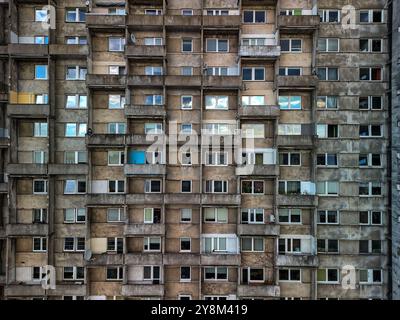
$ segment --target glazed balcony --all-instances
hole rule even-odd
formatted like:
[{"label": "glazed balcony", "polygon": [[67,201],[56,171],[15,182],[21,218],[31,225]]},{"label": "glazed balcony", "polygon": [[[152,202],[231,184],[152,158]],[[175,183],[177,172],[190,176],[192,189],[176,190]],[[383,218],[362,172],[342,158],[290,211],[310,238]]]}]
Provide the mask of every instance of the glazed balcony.
[{"label": "glazed balcony", "polygon": [[164,118],[166,117],[166,113],[165,106],[163,105],[125,105],[125,116],[129,118],[131,117],[136,118]]},{"label": "glazed balcony", "polygon": [[107,87],[124,88],[126,85],[126,76],[122,75],[99,74],[87,74],[86,79],[86,83],[88,87],[93,88],[103,88]]},{"label": "glazed balcony", "polygon": [[275,118],[279,117],[280,113],[280,109],[279,106],[271,106],[266,105],[262,106],[240,106],[238,109],[238,114],[240,118],[256,119],[261,117],[264,118]]},{"label": "glazed balcony", "polygon": [[127,45],[126,47],[125,54],[130,58],[135,58],[156,59],[160,59],[164,57],[166,53],[165,46],[159,45],[160,46],[136,45]]},{"label": "glazed balcony", "polygon": [[144,165],[136,164],[125,164],[124,167],[124,174],[128,176],[139,175],[165,175],[166,173],[166,165],[164,164],[142,164]]}]

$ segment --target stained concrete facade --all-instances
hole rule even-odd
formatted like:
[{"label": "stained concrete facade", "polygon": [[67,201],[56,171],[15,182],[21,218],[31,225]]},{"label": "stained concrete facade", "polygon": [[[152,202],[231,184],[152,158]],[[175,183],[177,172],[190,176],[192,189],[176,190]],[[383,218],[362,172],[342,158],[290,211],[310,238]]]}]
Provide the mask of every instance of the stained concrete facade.
[{"label": "stained concrete facade", "polygon": [[[12,0],[0,2],[0,113],[0,145],[2,222],[0,232],[0,293],[7,299],[306,299],[390,299],[390,223],[391,219],[389,177],[390,66],[389,11],[385,1],[271,0],[167,0],[88,1],[29,1]],[[254,151],[242,150],[242,158],[254,159],[254,168],[250,173],[233,160],[228,147],[224,159],[208,148],[201,148],[191,131],[205,136],[210,127],[214,136],[238,129],[254,131]],[[152,141],[145,138],[150,128],[169,133],[175,124],[184,137],[161,153],[148,152]],[[56,289],[44,291],[37,277],[44,265],[55,266]],[[55,28],[43,28],[40,9],[47,4],[55,7]],[[190,150],[183,148],[186,132],[194,142]],[[211,153],[212,162],[196,163],[195,158],[208,159]]]}]

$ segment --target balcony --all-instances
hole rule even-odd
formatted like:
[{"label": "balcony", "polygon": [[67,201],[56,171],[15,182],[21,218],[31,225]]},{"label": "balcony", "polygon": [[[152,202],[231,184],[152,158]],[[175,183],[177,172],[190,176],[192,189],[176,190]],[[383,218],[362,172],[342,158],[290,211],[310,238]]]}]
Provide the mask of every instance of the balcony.
[{"label": "balcony", "polygon": [[125,105],[125,116],[127,117],[142,118],[164,118],[166,117],[166,113],[165,106],[161,105]]},{"label": "balcony", "polygon": [[123,134],[94,134],[86,137],[86,144],[90,147],[121,147],[125,146],[125,135]]},{"label": "balcony", "polygon": [[200,256],[199,254],[187,253],[165,253],[163,257],[163,261],[164,265],[199,265],[200,263]]},{"label": "balcony", "polygon": [[63,284],[57,284],[55,290],[49,290],[48,289],[47,294],[51,296],[61,296],[65,295],[80,296],[86,296],[86,285],[82,283],[85,281],[80,280],[82,281],[71,281],[71,283],[66,282],[65,280]]},{"label": "balcony", "polygon": [[201,25],[201,16],[197,15],[190,16],[178,15],[166,15],[165,18],[165,26],[170,29],[179,30],[184,27],[186,30],[191,29],[200,29]]},{"label": "balcony", "polygon": [[[140,134],[132,134],[126,136],[126,144],[130,146],[141,145],[150,145],[157,141],[158,141],[159,137],[158,135],[148,134],[138,135]],[[157,143],[162,143],[162,141],[161,141]]]},{"label": "balcony", "polygon": [[145,253],[142,252],[138,253],[127,253],[125,256],[125,263],[128,265],[162,265],[163,263],[163,255],[160,253]]},{"label": "balcony", "polygon": [[236,168],[236,175],[241,176],[247,176],[251,175],[256,176],[278,176],[279,174],[279,165],[246,165],[244,166],[240,166]]},{"label": "balcony", "polygon": [[8,104],[7,107],[7,114],[9,117],[18,118],[41,118],[48,117],[50,113],[50,108],[48,104]]},{"label": "balcony", "polygon": [[48,174],[51,175],[84,175],[88,174],[89,170],[87,164],[49,164],[48,167]]},{"label": "balcony", "polygon": [[47,175],[47,165],[45,164],[22,163],[16,163],[18,164],[8,164],[7,167],[7,173],[14,176],[26,176],[43,175]]},{"label": "balcony", "polygon": [[127,45],[126,47],[125,54],[129,57],[150,59],[160,59],[164,57],[166,53],[165,48],[165,46],[159,46],[137,45]]},{"label": "balcony", "polygon": [[18,284],[9,284],[11,285],[6,285],[4,288],[4,295],[8,297],[28,297],[39,296],[43,296],[45,295],[45,291],[40,284],[36,285]]},{"label": "balcony", "polygon": [[122,75],[99,74],[98,74],[88,74],[86,77],[86,83],[88,87],[93,88],[109,88],[113,87],[118,88],[124,88],[126,84],[126,76]]},{"label": "balcony", "polygon": [[164,203],[167,204],[182,204],[199,205],[200,203],[200,195],[198,194],[165,194],[164,197]]},{"label": "balcony", "polygon": [[117,253],[119,254],[109,253],[111,254],[105,253],[101,254],[93,254],[90,260],[86,261],[86,265],[89,266],[97,266],[116,265],[120,265],[124,264],[123,260],[124,262],[123,254]]},{"label": "balcony", "polygon": [[125,15],[112,15],[91,13],[87,13],[86,16],[86,26],[89,28],[111,29],[120,28],[125,28]]},{"label": "balcony", "polygon": [[238,109],[238,114],[240,118],[256,119],[261,117],[264,118],[275,118],[279,117],[280,113],[280,109],[279,106],[270,106],[267,105],[263,106],[240,106]]},{"label": "balcony", "polygon": [[89,53],[88,45],[68,44],[50,44],[49,50],[50,54],[51,55],[59,57],[86,57]]},{"label": "balcony", "polygon": [[162,29],[163,23],[163,16],[159,15],[153,16],[155,15],[140,15],[130,14],[127,18],[127,24],[129,28],[134,29],[139,28],[142,30]]},{"label": "balcony", "polygon": [[319,260],[317,256],[309,254],[289,255],[282,255],[278,254],[277,257],[277,261],[276,263],[278,267],[318,267],[319,263]]},{"label": "balcony", "polygon": [[173,87],[196,87],[201,86],[201,76],[186,76],[172,75],[168,75],[170,76],[166,76],[165,82],[166,86]]},{"label": "balcony", "polygon": [[124,167],[124,174],[129,176],[134,175],[162,175],[166,174],[166,165],[164,164],[146,164],[142,165],[136,164],[125,164]]},{"label": "balcony", "polygon": [[160,284],[128,284],[122,286],[122,295],[125,296],[163,296],[164,294],[164,285]]},{"label": "balcony", "polygon": [[125,204],[125,194],[88,194],[87,197],[87,204],[88,206],[109,205],[121,205]]},{"label": "balcony", "polygon": [[241,24],[241,16],[239,15],[216,16],[210,16],[204,15],[203,18],[203,27],[206,29],[239,29],[239,28]]},{"label": "balcony", "polygon": [[236,266],[240,265],[241,261],[241,257],[240,254],[223,254],[225,253],[217,254],[219,253],[211,254],[204,253],[202,254],[201,255],[201,264],[203,265],[218,266]]},{"label": "balcony", "polygon": [[8,224],[6,227],[6,232],[7,236],[13,237],[34,236],[44,236],[48,235],[48,228],[49,228],[48,224]]},{"label": "balcony", "polygon": [[161,235],[165,234],[165,226],[166,225],[158,223],[160,224],[129,224],[124,226],[124,234],[125,236],[146,235]]},{"label": "balcony", "polygon": [[221,89],[238,89],[241,87],[242,83],[242,78],[239,76],[204,76],[204,79],[203,84],[205,87]]},{"label": "balcony", "polygon": [[276,45],[241,45],[239,49],[239,55],[244,58],[248,58],[269,59],[275,59],[279,57],[281,53],[280,46]]},{"label": "balcony", "polygon": [[278,135],[277,138],[276,143],[278,147],[284,147],[297,148],[310,149],[314,148],[314,141],[315,143],[314,135],[309,134],[307,135]]},{"label": "balcony", "polygon": [[320,15],[297,15],[287,16],[279,15],[278,18],[278,26],[281,31],[297,33],[303,33],[307,31],[313,31],[319,28],[320,20]]},{"label": "balcony", "polygon": [[239,285],[238,288],[238,296],[241,297],[279,297],[280,295],[280,288],[279,286],[269,285],[262,285],[258,284],[256,285]]},{"label": "balcony", "polygon": [[32,57],[36,58],[47,57],[49,53],[49,46],[47,45],[42,44],[26,43],[13,43],[8,45],[8,51],[9,55],[14,56],[29,58]]},{"label": "balcony", "polygon": [[149,87],[156,86],[163,86],[163,77],[165,76],[147,75],[132,75],[134,76],[129,76],[127,81],[129,86]]},{"label": "balcony", "polygon": [[239,194],[202,194],[202,202],[203,204],[214,205],[220,205],[235,206],[239,206],[241,202],[241,195]]},{"label": "balcony", "polygon": [[277,84],[280,89],[292,89],[297,88],[295,89],[311,90],[315,89],[318,83],[318,78],[316,75],[312,75],[290,76],[282,76],[278,75],[277,78]]},{"label": "balcony", "polygon": [[163,195],[159,193],[147,193],[145,194],[127,194],[126,199],[126,203],[129,204],[137,205],[144,204],[162,204],[163,202]]},{"label": "balcony", "polygon": [[277,194],[277,205],[279,206],[283,206],[304,207],[314,207],[318,205],[318,198],[314,195],[305,195],[297,194],[287,195],[283,195],[279,194],[278,196]]},{"label": "balcony", "polygon": [[280,233],[280,225],[274,224],[240,224],[238,225],[237,234],[240,235],[257,235],[274,236],[278,236]]}]

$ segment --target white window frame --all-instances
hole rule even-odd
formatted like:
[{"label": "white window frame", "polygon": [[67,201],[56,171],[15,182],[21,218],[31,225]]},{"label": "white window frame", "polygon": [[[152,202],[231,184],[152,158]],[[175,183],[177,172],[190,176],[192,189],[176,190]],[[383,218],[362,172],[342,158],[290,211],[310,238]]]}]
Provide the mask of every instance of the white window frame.
[{"label": "white window frame", "polygon": [[[47,252],[47,248],[48,244],[47,243],[47,237],[33,237],[32,240],[32,252]],[[35,249],[35,239],[39,239],[40,241],[40,249]]]},{"label": "white window frame", "polygon": [[[85,279],[85,268],[80,266],[64,266],[63,269],[63,281],[84,281]],[[73,277],[71,278],[65,278],[65,269],[67,268],[73,268],[72,273],[73,271]],[[77,277],[78,271],[77,273],[77,268],[83,268],[84,272],[84,274],[83,278],[79,278]]]},{"label": "white window frame", "polygon": [[[324,184],[324,193],[317,193],[318,196],[330,196],[335,197],[339,196],[340,192],[340,185],[339,181],[317,181],[316,184],[316,192],[318,192],[318,184]],[[331,184],[332,183],[337,185],[337,190],[338,192],[334,194],[332,193],[328,193],[329,188],[329,184]]]},{"label": "white window frame", "polygon": [[[302,223],[302,209],[300,208],[279,208],[278,211],[278,220],[279,224],[286,225],[301,225]],[[281,210],[288,210],[288,222],[285,222],[281,221],[280,209]],[[300,221],[298,222],[292,222],[292,215],[296,215],[297,216],[298,216],[298,212],[297,211],[299,211]],[[296,210],[297,213],[295,214],[294,213],[292,214],[292,211],[294,212]]]},{"label": "white window frame", "polygon": [[[326,225],[339,225],[340,223],[340,211],[338,210],[317,210],[317,224]],[[329,213],[332,213],[335,212],[336,220],[336,222],[329,222],[328,217],[329,217]],[[325,222],[321,222],[320,219],[320,213],[321,213],[324,212],[325,220]]]},{"label": "white window frame", "polygon": [[[192,110],[193,108],[193,96],[191,95],[182,95],[181,98],[181,109],[184,110]],[[189,99],[191,100],[190,105],[190,107],[185,107],[184,101],[185,99]]]},{"label": "white window frame", "polygon": [[[48,180],[46,179],[33,179],[33,183],[32,188],[33,194],[42,195],[44,195],[48,193]],[[40,181],[44,182],[44,191],[42,192],[35,192],[35,187],[34,189],[35,182],[40,182]]]},{"label": "white window frame", "polygon": [[[108,37],[108,51],[111,52],[124,52],[125,48],[125,38],[123,37]],[[111,46],[111,42],[115,40],[118,41],[118,49],[112,49]]]},{"label": "white window frame", "polygon": [[[367,223],[363,223],[359,222],[359,225],[366,226],[378,226],[383,225],[383,212],[379,210],[361,210],[360,212],[359,210],[359,215],[361,212],[365,212],[368,213],[368,221]],[[374,213],[379,213],[380,217],[380,223],[373,223],[373,221],[372,217]]]},{"label": "white window frame", "polygon": [[[265,222],[265,210],[262,208],[242,208],[241,211],[241,223],[244,224],[264,224]],[[262,214],[262,221],[258,221],[256,220],[256,216],[260,214],[261,212]],[[247,221],[245,220],[243,220],[243,213],[246,212],[247,210],[247,217],[248,217]]]},{"label": "white window frame", "polygon": [[[124,151],[114,150],[108,150],[107,155],[107,161],[108,159],[107,165],[110,166],[123,166],[124,164],[125,153]],[[110,157],[112,153],[114,153],[118,154],[118,163],[115,164],[110,162]]]},{"label": "white window frame", "polygon": [[[300,167],[302,163],[302,153],[300,151],[292,152],[288,152],[284,151],[279,153],[279,158],[282,155],[287,154],[288,158],[288,164],[282,164],[280,161],[279,164],[280,166],[289,167]],[[292,154],[298,154],[299,156],[299,164],[291,164],[291,158]]]},{"label": "white window frame", "polygon": [[[112,207],[111,208],[107,208],[107,214],[106,212],[107,219],[107,223],[121,223],[125,222],[125,212],[124,208]],[[113,210],[117,210],[118,216],[118,220],[111,220],[110,217],[110,212]]]},{"label": "white window frame", "polygon": [[[230,49],[229,43],[229,39],[225,39],[211,38],[206,38],[206,52],[214,53],[218,53],[220,52],[224,53],[228,53],[230,52],[229,47]],[[208,47],[208,41],[211,40],[216,41],[216,50],[214,51],[210,51]],[[219,42],[222,41],[226,41],[227,43],[227,51],[220,51],[219,46]]]},{"label": "white window frame", "polygon": [[[145,193],[161,193],[162,191],[162,180],[160,179],[147,179],[149,180],[145,180],[145,185],[144,187]],[[160,191],[152,191],[152,186],[151,186],[153,181],[158,181],[160,184]]]},{"label": "white window frame", "polygon": [[[265,240],[263,237],[259,236],[245,236],[240,238],[240,251],[243,252],[265,252]],[[243,240],[245,240],[246,239],[251,239],[251,249],[249,250],[244,250],[243,247]],[[255,247],[255,239],[262,240],[262,250],[256,250]]]},{"label": "white window frame", "polygon": [[[359,272],[359,284],[362,285],[376,285],[383,284],[383,270],[381,269],[360,269]],[[375,281],[373,281],[373,273],[377,271],[381,272],[380,273],[380,278],[381,280],[379,282]],[[367,272],[367,281],[362,281],[361,278],[361,272]]]},{"label": "white window frame", "polygon": [[[122,180],[107,180],[107,193],[112,194],[124,194],[126,189],[126,181],[121,179]],[[115,191],[111,191],[110,184],[112,182],[116,183],[115,184]],[[123,191],[119,191],[119,182],[123,181]]]},{"label": "white window frame", "polygon": [[[143,251],[146,252],[161,252],[161,237],[144,237],[143,240]],[[153,239],[158,239],[159,241],[159,249],[150,249],[150,244],[151,240],[155,240]],[[147,245],[147,250],[146,248]]]},{"label": "white window frame", "polygon": [[[325,43],[325,50],[321,50],[319,47],[319,42],[318,45],[318,51],[322,53],[340,52],[340,39],[338,38],[321,38],[317,41],[324,41]],[[333,41],[334,39],[337,43],[337,50],[329,50],[329,45],[330,41]]]},{"label": "white window frame", "polygon": [[[65,104],[65,109],[87,109],[87,95],[83,94],[72,94],[70,95],[66,95]],[[74,98],[75,102],[74,106],[70,107],[68,105],[68,99],[70,98]],[[85,105],[81,105],[81,97],[85,97],[86,104]]]},{"label": "white window frame", "polygon": [[[325,280],[318,280],[317,278],[317,283],[322,284],[336,284],[340,283],[340,274],[339,269],[335,268],[321,268],[317,270],[317,275],[320,270],[325,270]],[[335,270],[337,275],[337,280],[335,280],[333,281],[328,279],[328,274],[329,270]]]},{"label": "white window frame", "polygon": [[[203,267],[203,278],[205,282],[227,282],[229,278],[229,268],[224,266],[207,266]],[[218,279],[218,269],[225,269],[226,271],[226,278],[222,279]],[[206,277],[206,273],[212,273],[210,272],[206,272],[206,269],[214,269],[214,278],[209,279],[207,278]]]},{"label": "white window frame", "polygon": [[[63,193],[64,195],[77,194],[85,194],[87,190],[87,181],[82,179],[66,179],[65,181],[64,179],[63,189]],[[68,192],[66,191],[66,187],[67,183],[71,183],[74,182],[74,189],[72,192]],[[78,189],[79,189],[78,187],[79,183],[81,183],[84,182],[85,184],[85,192],[79,192]]]},{"label": "white window frame", "polygon": [[[108,134],[126,134],[126,123],[122,122],[111,122],[106,124],[108,125],[107,126]],[[111,126],[115,126],[115,132],[111,132]]]},{"label": "white window frame", "polygon": [[[229,187],[229,182],[228,180],[206,180],[206,185],[207,187],[207,182],[210,181],[211,185],[211,191],[207,192],[206,190],[206,193],[224,194],[228,193]],[[218,182],[222,182],[222,192],[215,192],[215,183]],[[223,187],[225,186],[226,188]],[[226,189],[225,191],[223,190]]]},{"label": "white window frame", "polygon": [[[248,79],[243,79],[243,81],[253,81],[256,82],[261,81],[265,81],[266,77],[266,72],[265,67],[243,67],[242,70],[242,74],[244,74],[244,70],[247,69],[251,69],[251,74],[252,72],[251,78],[250,80]],[[255,79],[255,74],[257,69],[263,70],[263,79]]]},{"label": "white window frame", "polygon": [[[203,222],[206,223],[212,223],[227,224],[229,219],[229,209],[224,207],[206,207],[204,208],[203,217]],[[220,217],[221,214],[219,210],[221,209],[225,209],[226,211],[226,220],[222,220]],[[211,220],[206,219],[206,211],[210,211],[213,214],[214,218],[215,219]]]},{"label": "white window frame", "polygon": [[[65,208],[63,214],[63,219],[65,224],[76,224],[74,223],[82,224],[86,224],[87,214],[86,208]],[[72,221],[66,219],[67,217],[67,210],[73,210],[73,214],[74,216]],[[80,216],[79,213],[82,212],[83,209],[85,214],[84,217],[85,217],[84,221],[79,221],[78,218]]]},{"label": "white window frame", "polygon": [[[303,39],[295,39],[289,38],[291,39],[282,39],[279,41],[288,41],[289,43],[289,50],[287,51],[282,50],[281,52],[286,53],[297,53],[295,54],[302,53],[303,51]],[[300,50],[293,50],[293,41],[300,41]]]},{"label": "white window frame", "polygon": [[[229,161],[228,156],[228,152],[226,151],[206,151],[205,154],[205,165],[208,166],[228,166]],[[220,155],[223,154],[224,156],[224,163],[221,163],[220,160],[221,160]],[[212,159],[212,161],[210,164],[210,158],[209,158],[211,154]]]}]

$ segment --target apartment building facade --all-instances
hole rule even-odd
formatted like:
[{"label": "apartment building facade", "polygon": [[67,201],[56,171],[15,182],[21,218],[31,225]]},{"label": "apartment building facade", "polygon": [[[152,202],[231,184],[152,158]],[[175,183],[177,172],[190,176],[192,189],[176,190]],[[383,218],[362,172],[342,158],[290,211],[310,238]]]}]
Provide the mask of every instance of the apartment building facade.
[{"label": "apartment building facade", "polygon": [[[384,299],[390,298],[390,227],[389,148],[390,67],[389,10],[385,0],[349,1],[307,0],[170,0],[82,1],[0,0],[0,160],[1,166],[0,195],[2,211],[0,233],[0,292],[4,299],[194,299],[215,300],[258,299]],[[40,280],[48,265],[55,268],[55,287],[44,288]]]}]

